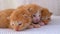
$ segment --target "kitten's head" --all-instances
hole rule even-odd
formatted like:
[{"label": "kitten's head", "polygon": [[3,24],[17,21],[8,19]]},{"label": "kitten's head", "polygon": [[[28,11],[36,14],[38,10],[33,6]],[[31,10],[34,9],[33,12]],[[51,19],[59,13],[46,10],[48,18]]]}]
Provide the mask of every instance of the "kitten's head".
[{"label": "kitten's head", "polygon": [[50,20],[52,18],[50,18],[52,14],[48,9],[44,8],[43,7],[41,17],[42,21],[46,23],[47,24]]},{"label": "kitten's head", "polygon": [[42,7],[41,7],[38,5],[34,4],[30,4],[25,6],[27,9],[31,14],[32,19],[33,23],[38,23],[40,21],[41,17],[41,13]]},{"label": "kitten's head", "polygon": [[10,17],[11,18],[10,20],[11,22],[10,21],[10,26],[15,30],[17,31],[26,29],[30,24],[31,22],[31,15],[28,11],[23,8],[22,10],[22,8],[20,9],[14,10],[16,11],[12,13]]}]

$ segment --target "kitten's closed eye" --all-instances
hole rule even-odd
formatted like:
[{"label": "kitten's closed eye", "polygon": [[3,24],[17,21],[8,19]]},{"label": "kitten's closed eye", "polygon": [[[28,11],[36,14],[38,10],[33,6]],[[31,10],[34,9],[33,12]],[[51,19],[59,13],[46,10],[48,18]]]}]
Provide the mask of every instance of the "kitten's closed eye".
[{"label": "kitten's closed eye", "polygon": [[40,16],[40,15],[39,14],[39,16]]},{"label": "kitten's closed eye", "polygon": [[48,17],[48,21],[49,20],[52,18]]},{"label": "kitten's closed eye", "polygon": [[13,26],[14,26],[13,22],[12,25]]},{"label": "kitten's closed eye", "polygon": [[34,14],[33,17],[36,17]]},{"label": "kitten's closed eye", "polygon": [[18,22],[18,25],[22,25],[22,22]]},{"label": "kitten's closed eye", "polygon": [[23,23],[19,21],[20,22],[16,22],[16,21],[10,24],[13,26],[16,25],[21,25]]}]

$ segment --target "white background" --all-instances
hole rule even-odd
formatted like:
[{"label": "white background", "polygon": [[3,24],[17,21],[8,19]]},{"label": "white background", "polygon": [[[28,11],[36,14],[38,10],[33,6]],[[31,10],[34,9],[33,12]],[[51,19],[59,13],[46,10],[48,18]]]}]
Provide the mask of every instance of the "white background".
[{"label": "white background", "polygon": [[20,5],[24,4],[33,3],[39,4],[40,6],[45,7],[49,9],[50,9],[51,12],[53,12],[53,15],[58,15],[56,16],[60,15],[60,3],[59,5],[60,1],[60,0],[0,0],[0,10],[8,8],[15,8]]}]

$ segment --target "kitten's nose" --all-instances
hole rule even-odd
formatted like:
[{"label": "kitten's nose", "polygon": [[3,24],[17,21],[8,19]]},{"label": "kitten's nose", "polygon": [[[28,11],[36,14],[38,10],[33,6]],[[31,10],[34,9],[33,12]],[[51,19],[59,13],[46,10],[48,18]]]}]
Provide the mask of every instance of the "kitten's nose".
[{"label": "kitten's nose", "polygon": [[19,31],[19,26],[18,26],[14,29],[17,31]]},{"label": "kitten's nose", "polygon": [[19,31],[17,28],[16,31]]},{"label": "kitten's nose", "polygon": [[37,22],[39,22],[39,19],[36,19]]}]

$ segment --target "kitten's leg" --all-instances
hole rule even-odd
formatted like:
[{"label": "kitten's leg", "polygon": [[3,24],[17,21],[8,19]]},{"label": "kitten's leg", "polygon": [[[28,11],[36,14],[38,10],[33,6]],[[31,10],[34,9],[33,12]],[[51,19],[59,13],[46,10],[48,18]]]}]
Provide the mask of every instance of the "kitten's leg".
[{"label": "kitten's leg", "polygon": [[46,25],[44,23],[44,22],[43,23],[42,21],[38,23],[42,26]]},{"label": "kitten's leg", "polygon": [[36,28],[40,28],[40,25],[38,24],[33,24],[33,27]]}]

